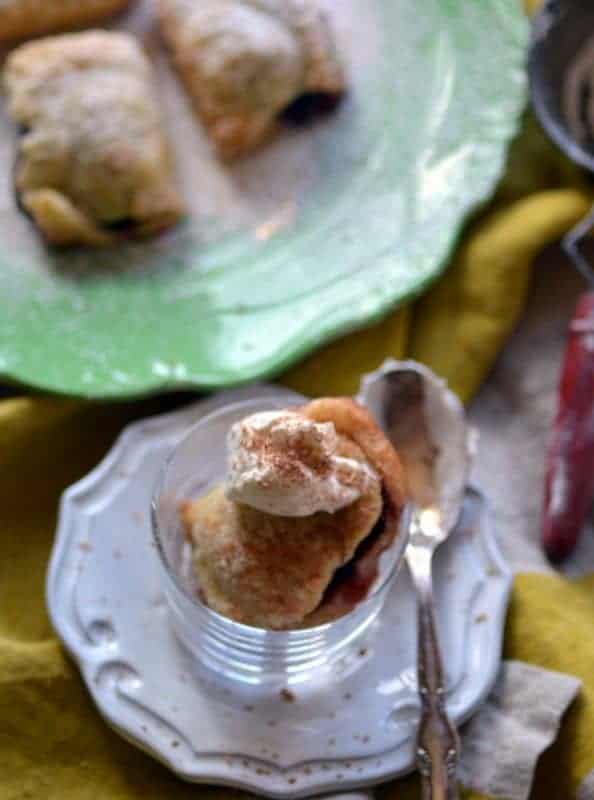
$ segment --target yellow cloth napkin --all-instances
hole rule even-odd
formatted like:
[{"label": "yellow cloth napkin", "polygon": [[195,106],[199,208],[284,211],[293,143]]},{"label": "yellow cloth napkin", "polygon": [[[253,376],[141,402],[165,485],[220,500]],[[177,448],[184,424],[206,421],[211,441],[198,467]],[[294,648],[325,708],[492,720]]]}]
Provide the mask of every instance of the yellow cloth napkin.
[{"label": "yellow cloth napkin", "polygon": [[[156,800],[204,797],[231,798],[235,791],[186,785],[112,732],[96,712],[75,669],[54,638],[44,607],[44,575],[53,537],[59,493],[95,465],[126,422],[163,408],[158,399],[131,404],[93,404],[43,398],[18,398],[0,402],[0,800]],[[511,150],[508,171],[492,204],[470,224],[449,269],[435,287],[413,307],[402,309],[381,323],[324,348],[285,376],[285,382],[307,394],[349,393],[356,389],[361,373],[374,368],[388,355],[417,357],[441,373],[464,399],[469,399],[485,375],[522,310],[535,254],[581,217],[592,200],[575,169],[560,157],[528,118],[524,132]],[[569,713],[558,741],[541,760],[533,797],[569,800],[594,762],[594,577],[573,583],[556,577],[525,575],[517,577],[506,633],[505,656],[577,675],[585,682],[582,696]],[[417,797],[418,785],[413,778],[387,785],[379,793],[391,799]]]}]

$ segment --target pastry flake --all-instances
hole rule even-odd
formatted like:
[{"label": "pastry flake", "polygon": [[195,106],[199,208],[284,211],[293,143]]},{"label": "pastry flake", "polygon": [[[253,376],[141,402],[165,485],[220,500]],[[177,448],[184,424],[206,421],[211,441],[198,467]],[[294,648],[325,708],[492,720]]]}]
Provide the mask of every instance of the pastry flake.
[{"label": "pastry flake", "polygon": [[52,33],[93,24],[122,10],[129,4],[130,0],[3,0],[0,4],[0,42],[33,37],[38,35]]},{"label": "pastry flake", "polygon": [[21,129],[15,175],[15,186],[20,202],[49,241],[58,245],[86,244],[95,245],[109,244],[125,236],[142,237],[158,232],[174,224],[181,214],[181,202],[173,183],[167,147],[150,81],[150,64],[135,39],[128,34],[102,31],[91,31],[51,37],[22,45],[9,55],[4,72],[4,82],[8,96],[10,113]]},{"label": "pastry flake", "polygon": [[175,65],[218,153],[223,159],[232,159],[254,149],[273,131],[281,114],[302,98],[325,99],[331,106],[345,91],[344,71],[338,57],[328,21],[315,0],[157,0],[161,29]]}]

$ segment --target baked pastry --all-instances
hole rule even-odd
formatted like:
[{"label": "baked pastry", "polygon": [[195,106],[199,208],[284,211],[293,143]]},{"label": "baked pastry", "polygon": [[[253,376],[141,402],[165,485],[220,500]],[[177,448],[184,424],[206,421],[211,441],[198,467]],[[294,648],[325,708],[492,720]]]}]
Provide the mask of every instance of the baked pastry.
[{"label": "baked pastry", "polygon": [[10,113],[21,129],[15,176],[15,188],[20,202],[50,242],[60,245],[82,244],[104,245],[126,236],[146,236],[167,228],[180,217],[181,202],[173,183],[166,143],[150,81],[150,65],[137,41],[129,34],[103,31],[91,31],[51,37],[22,45],[9,55],[4,72],[4,81],[8,96]]},{"label": "baked pastry", "polygon": [[130,0],[3,0],[0,4],[0,42],[22,38],[27,38],[92,24],[123,9],[129,4]]},{"label": "baked pastry", "polygon": [[230,458],[227,482],[196,501],[182,504],[182,522],[192,549],[193,566],[204,602],[216,611],[235,620],[258,627],[280,630],[315,625],[343,615],[364,597],[377,574],[379,554],[393,542],[406,497],[402,469],[396,452],[364,408],[347,398],[316,400],[296,410],[255,414],[232,428],[229,440]]},{"label": "baked pastry", "polygon": [[296,103],[330,107],[334,105],[345,90],[344,72],[338,58],[328,21],[315,0],[158,0],[158,11],[162,33],[188,92],[220,156],[227,160],[242,155],[259,145],[274,129],[280,115]]}]

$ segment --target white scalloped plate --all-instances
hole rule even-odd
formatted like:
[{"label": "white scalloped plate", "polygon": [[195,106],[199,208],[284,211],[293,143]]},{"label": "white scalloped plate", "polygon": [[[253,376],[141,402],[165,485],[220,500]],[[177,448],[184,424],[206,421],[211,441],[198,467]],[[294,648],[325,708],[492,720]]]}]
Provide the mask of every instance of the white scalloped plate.
[{"label": "white scalloped plate", "polygon": [[[294,688],[295,701],[283,700],[278,691],[238,688],[198,672],[171,633],[159,582],[157,555],[150,540],[149,497],[163,459],[191,424],[218,405],[256,395],[295,397],[275,387],[252,387],[228,392],[179,411],[130,425],[98,468],[64,493],[47,586],[49,612],[58,634],[75,659],[101,714],[123,735],[187,780],[230,785],[281,798],[373,784],[411,770],[418,705],[415,693],[415,600],[407,571],[401,571],[374,629],[339,665],[332,677]],[[487,694],[497,674],[511,575],[499,552],[481,493],[469,488],[461,523],[437,555],[435,569],[439,628],[448,677],[448,709],[457,723],[470,716]]]}]

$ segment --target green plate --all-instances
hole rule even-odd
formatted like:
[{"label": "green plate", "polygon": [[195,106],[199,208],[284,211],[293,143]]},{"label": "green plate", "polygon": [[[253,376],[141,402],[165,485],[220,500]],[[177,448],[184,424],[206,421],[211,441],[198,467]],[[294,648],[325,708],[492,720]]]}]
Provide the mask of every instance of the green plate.
[{"label": "green plate", "polygon": [[0,372],[4,378],[51,391],[96,398],[137,396],[158,390],[187,387],[219,387],[276,373],[331,338],[375,320],[429,285],[441,271],[466,215],[490,194],[502,169],[507,143],[515,132],[525,97],[524,58],[528,27],[515,0],[327,0],[350,74],[351,94],[338,112],[306,130],[286,130],[259,154],[228,170],[214,160],[141,10],[119,23],[141,32],[154,57],[164,110],[175,146],[179,179],[192,213],[176,231],[151,243],[98,252],[55,253],[44,248],[28,221],[15,208],[10,175],[14,144],[5,117],[0,132],[0,267]]}]

